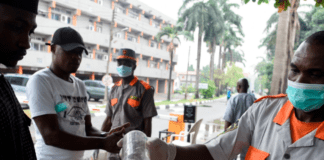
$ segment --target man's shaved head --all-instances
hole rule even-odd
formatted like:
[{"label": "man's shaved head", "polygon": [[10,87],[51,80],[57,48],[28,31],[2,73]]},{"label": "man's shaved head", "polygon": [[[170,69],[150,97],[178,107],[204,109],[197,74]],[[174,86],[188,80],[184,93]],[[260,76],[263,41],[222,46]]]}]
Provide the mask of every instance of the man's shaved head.
[{"label": "man's shaved head", "polygon": [[237,91],[240,93],[247,93],[248,87],[249,89],[248,80],[245,78],[241,78],[243,79],[239,79],[237,83]]},{"label": "man's shaved head", "polygon": [[305,41],[307,43],[314,45],[324,45],[324,31],[321,31],[317,32],[308,37]]},{"label": "man's shaved head", "polygon": [[320,31],[313,34],[306,39],[298,48],[295,52],[293,57],[291,61],[290,68],[288,75],[288,79],[292,81],[300,83],[319,84],[324,84],[324,51],[323,53],[324,47],[324,31]]}]

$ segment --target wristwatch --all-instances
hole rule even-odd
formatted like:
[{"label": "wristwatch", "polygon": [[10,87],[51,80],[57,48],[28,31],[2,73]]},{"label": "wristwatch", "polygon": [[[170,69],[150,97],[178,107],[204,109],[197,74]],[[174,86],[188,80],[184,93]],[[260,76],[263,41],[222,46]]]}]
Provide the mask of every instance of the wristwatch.
[{"label": "wristwatch", "polygon": [[106,137],[107,133],[108,132],[101,132],[100,137]]}]

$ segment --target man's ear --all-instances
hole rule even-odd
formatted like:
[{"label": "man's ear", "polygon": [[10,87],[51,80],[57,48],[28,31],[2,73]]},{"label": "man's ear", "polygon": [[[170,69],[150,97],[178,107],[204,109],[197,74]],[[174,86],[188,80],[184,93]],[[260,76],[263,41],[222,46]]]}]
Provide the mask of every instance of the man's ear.
[{"label": "man's ear", "polygon": [[54,45],[49,46],[52,48],[50,48],[52,53],[55,54],[56,49],[56,45],[52,44]]},{"label": "man's ear", "polygon": [[136,63],[137,62],[133,63],[133,70],[134,72],[137,66]]}]

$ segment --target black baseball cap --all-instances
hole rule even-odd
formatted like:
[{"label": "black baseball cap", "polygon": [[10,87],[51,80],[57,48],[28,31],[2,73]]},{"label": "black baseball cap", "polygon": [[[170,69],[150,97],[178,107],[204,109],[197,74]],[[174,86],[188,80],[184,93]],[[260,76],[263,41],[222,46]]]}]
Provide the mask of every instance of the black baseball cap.
[{"label": "black baseball cap", "polygon": [[85,52],[88,56],[88,52],[85,47],[84,44],[83,40],[80,34],[75,30],[70,27],[64,27],[56,30],[53,36],[52,42],[50,43],[44,43],[47,45],[54,45],[52,44],[60,45],[63,49],[65,51],[70,51],[77,48],[80,48],[84,49]]}]

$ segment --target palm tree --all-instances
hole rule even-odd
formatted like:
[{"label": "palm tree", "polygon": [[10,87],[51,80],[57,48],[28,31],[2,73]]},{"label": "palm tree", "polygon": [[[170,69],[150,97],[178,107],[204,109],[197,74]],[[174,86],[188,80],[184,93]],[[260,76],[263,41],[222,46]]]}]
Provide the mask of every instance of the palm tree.
[{"label": "palm tree", "polygon": [[[213,10],[211,11],[215,13],[210,15],[208,18],[209,23],[207,23],[207,24],[204,37],[204,42],[206,42],[207,43],[208,51],[211,55],[210,62],[210,72],[209,79],[213,81],[214,81],[214,60],[216,48],[216,45],[219,44],[219,40],[224,31],[224,21],[222,12],[219,8],[218,1],[212,0],[210,0],[207,2],[209,6],[215,10]],[[213,16],[216,15],[217,15],[217,17]]]},{"label": "palm tree", "polygon": [[245,65],[245,63],[246,61],[244,57],[245,54],[244,53],[242,50],[234,50],[236,49],[232,50],[232,53],[228,51],[224,53],[225,57],[225,62],[231,62],[233,63],[238,62],[243,64],[244,67]]},{"label": "palm tree", "polygon": [[198,40],[197,61],[196,81],[195,86],[196,89],[195,94],[195,99],[199,98],[199,82],[200,60],[201,52],[202,38],[206,29],[210,15],[216,19],[218,15],[214,15],[214,8],[211,7],[208,3],[200,2],[194,3],[193,6],[185,10],[184,10],[189,2],[193,1],[195,0],[185,0],[181,8],[180,8],[178,13],[180,17],[178,22],[185,22],[185,26],[186,25],[184,29],[188,31],[193,32],[198,28]]},{"label": "palm tree", "polygon": [[163,36],[166,36],[171,39],[171,41],[169,45],[167,46],[169,51],[170,61],[170,69],[168,85],[168,93],[167,100],[170,101],[171,97],[170,98],[171,92],[171,87],[173,64],[173,55],[175,47],[174,45],[174,41],[176,38],[179,42],[180,44],[180,40],[178,36],[180,35],[184,36],[184,38],[188,40],[193,41],[193,35],[188,31],[183,31],[183,24],[179,23],[174,27],[167,26],[163,28],[162,28],[160,32],[156,35],[157,41],[160,41]]}]

